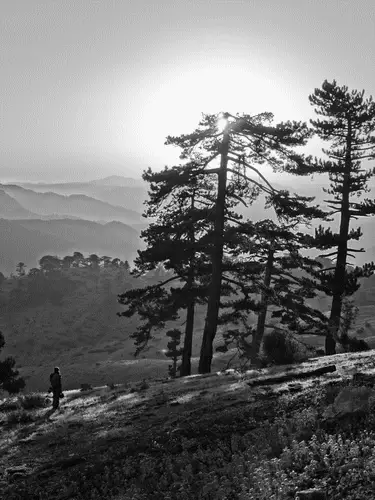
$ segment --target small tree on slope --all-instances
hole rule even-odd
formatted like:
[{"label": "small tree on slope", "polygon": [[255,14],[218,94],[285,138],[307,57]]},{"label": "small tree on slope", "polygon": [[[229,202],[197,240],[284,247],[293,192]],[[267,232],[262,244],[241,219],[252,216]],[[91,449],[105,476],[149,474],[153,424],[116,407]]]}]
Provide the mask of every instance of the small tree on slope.
[{"label": "small tree on slope", "polygon": [[[8,392],[11,394],[17,393],[25,387],[25,383],[24,378],[18,377],[19,373],[16,369],[14,371],[15,361],[12,357],[8,357],[4,359],[6,360],[0,361],[0,389]],[[4,336],[0,331],[0,352],[5,344]]]}]

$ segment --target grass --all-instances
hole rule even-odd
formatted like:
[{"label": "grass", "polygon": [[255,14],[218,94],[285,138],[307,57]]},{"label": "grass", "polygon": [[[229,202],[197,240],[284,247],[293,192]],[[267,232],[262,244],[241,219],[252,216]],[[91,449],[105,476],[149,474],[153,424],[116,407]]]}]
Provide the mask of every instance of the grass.
[{"label": "grass", "polygon": [[[134,500],[158,499],[286,500],[294,498],[295,489],[314,485],[327,487],[331,499],[371,498],[374,485],[369,464],[375,463],[375,425],[370,416],[366,422],[347,428],[325,428],[321,418],[322,412],[357,370],[375,372],[372,352],[339,355],[312,360],[293,367],[276,367],[240,374],[232,371],[206,376],[197,375],[181,379],[140,382],[110,389],[102,385],[86,394],[78,390],[66,391],[60,410],[54,413],[38,404],[45,396],[32,395],[30,409],[14,408],[11,399],[0,403],[0,450],[0,488],[7,499],[113,499]],[[338,371],[316,379],[308,379],[271,386],[249,387],[248,382],[255,378],[318,367],[335,362]],[[339,468],[353,464],[365,464],[356,475]],[[16,412],[24,416],[17,419]]]}]

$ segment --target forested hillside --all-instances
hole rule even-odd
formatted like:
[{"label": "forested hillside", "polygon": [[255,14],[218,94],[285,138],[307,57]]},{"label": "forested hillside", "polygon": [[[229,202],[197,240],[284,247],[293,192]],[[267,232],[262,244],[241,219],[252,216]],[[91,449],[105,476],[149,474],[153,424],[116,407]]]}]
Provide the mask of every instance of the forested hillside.
[{"label": "forested hillside", "polygon": [[76,250],[104,255],[116,255],[125,260],[132,261],[142,244],[139,238],[139,230],[119,222],[110,222],[102,224],[91,221],[76,219],[61,218],[52,220],[32,219],[6,220],[0,218],[0,238],[2,243],[0,247],[0,272],[7,274],[11,273],[19,261],[24,262],[28,268],[34,267],[42,256],[49,253],[63,255]]},{"label": "forested hillside", "polygon": [[[130,275],[128,265],[119,259],[91,257],[76,253],[76,258],[69,256],[60,259],[44,256],[39,267],[29,270],[19,267],[13,278],[5,278],[0,285],[0,328],[6,339],[4,355],[14,356],[22,374],[26,376],[29,390],[45,388],[45,374],[54,363],[64,367],[67,387],[75,387],[87,379],[97,383],[106,383],[109,376],[118,381],[128,371],[134,361],[134,343],[129,337],[138,324],[137,317],[125,320],[115,314],[123,309],[117,302],[117,295],[124,290],[157,282],[161,277],[152,273],[142,278],[135,278]],[[162,351],[166,349],[167,337],[162,332],[142,358],[150,358],[150,363],[140,370],[138,376],[151,375],[160,360],[160,373],[167,374],[168,360]],[[203,327],[204,309],[199,312],[200,320],[197,324],[197,331]],[[199,334],[193,352],[198,353]],[[179,327],[184,318],[170,325]]]},{"label": "forested hillside", "polygon": [[[165,334],[167,328],[155,333],[155,338],[149,343],[149,347],[138,358],[134,358],[135,346],[130,336],[139,325],[138,317],[122,318],[116,314],[124,309],[118,303],[117,296],[125,290],[151,285],[167,277],[151,271],[141,279],[131,276],[128,267],[118,259],[90,257],[78,253],[61,258],[59,271],[53,267],[59,267],[59,259],[55,260],[46,256],[41,260],[41,266],[30,270],[18,266],[12,278],[5,278],[0,285],[0,307],[2,311],[0,327],[6,339],[4,355],[15,356],[21,374],[26,377],[28,390],[44,390],[46,383],[45,376],[54,364],[63,366],[66,387],[73,388],[86,381],[98,384],[127,379],[136,380],[145,377],[166,376],[170,360],[165,356],[168,340]],[[356,303],[359,307],[359,316],[355,328],[363,328],[363,338],[375,335],[371,319],[372,309],[375,302],[375,286],[370,278],[356,298]],[[193,363],[197,363],[204,324],[205,306],[198,306],[196,314],[195,336],[192,349]],[[236,350],[226,355],[215,353],[214,366],[224,367]],[[311,301],[312,305],[324,311],[329,308],[329,300],[322,295]],[[301,340],[314,346],[323,347],[323,337],[302,336]],[[186,318],[182,311],[180,319],[166,323],[168,328],[182,328]],[[214,347],[223,344],[223,334],[230,325],[222,325],[219,330]],[[255,323],[257,316],[252,316],[249,323]]]}]

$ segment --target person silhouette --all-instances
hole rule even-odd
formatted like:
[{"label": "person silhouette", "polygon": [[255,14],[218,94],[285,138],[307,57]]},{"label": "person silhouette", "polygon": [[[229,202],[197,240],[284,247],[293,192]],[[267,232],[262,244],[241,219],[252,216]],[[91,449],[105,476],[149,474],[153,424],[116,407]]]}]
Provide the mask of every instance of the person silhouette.
[{"label": "person silhouette", "polygon": [[51,387],[53,395],[53,404],[52,406],[55,411],[59,406],[59,400],[61,396],[62,392],[62,380],[60,371],[58,367],[54,367],[54,372],[50,374],[50,379]]}]

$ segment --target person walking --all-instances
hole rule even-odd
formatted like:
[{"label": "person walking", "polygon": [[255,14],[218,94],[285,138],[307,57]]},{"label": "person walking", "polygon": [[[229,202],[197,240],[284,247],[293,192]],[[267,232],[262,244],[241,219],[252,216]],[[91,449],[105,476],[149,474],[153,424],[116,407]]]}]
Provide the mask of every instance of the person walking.
[{"label": "person walking", "polygon": [[59,400],[62,394],[62,380],[60,371],[58,367],[55,367],[53,373],[51,373],[50,378],[51,387],[53,395],[53,409],[56,410],[59,406]]}]

